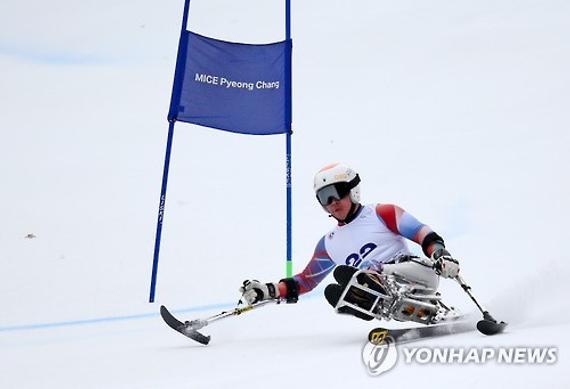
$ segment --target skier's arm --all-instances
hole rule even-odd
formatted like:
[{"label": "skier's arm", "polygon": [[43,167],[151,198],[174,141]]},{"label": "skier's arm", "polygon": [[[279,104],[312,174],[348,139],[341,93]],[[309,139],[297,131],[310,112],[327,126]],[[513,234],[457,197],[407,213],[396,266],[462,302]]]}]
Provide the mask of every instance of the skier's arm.
[{"label": "skier's arm", "polygon": [[431,257],[436,250],[446,248],[443,239],[428,226],[420,222],[412,215],[396,205],[390,204],[378,204],[376,207],[376,213],[379,219],[393,232],[410,240],[415,242],[421,246],[423,251],[426,256]]},{"label": "skier's arm", "polygon": [[325,278],[332,270],[336,265],[327,253],[324,243],[324,238],[322,238],[317,245],[313,256],[303,271],[290,278],[281,279],[278,283],[263,283],[256,280],[246,280],[240,288],[242,295],[242,300],[250,304],[269,299],[273,299],[278,297],[286,299],[290,303],[297,301],[299,295],[309,292]]},{"label": "skier's arm", "polygon": [[459,272],[459,264],[446,249],[443,239],[428,226],[420,222],[412,215],[396,205],[388,204],[378,204],[376,207],[376,213],[379,218],[391,231],[417,243],[422,247],[424,254],[434,260],[434,269],[436,273],[446,278],[455,278]]},{"label": "skier's arm", "polygon": [[303,271],[290,278],[282,279],[279,283],[279,288],[280,296],[289,300],[296,300],[298,295],[306,293],[315,288],[332,270],[336,265],[327,252],[325,246],[323,236],[316,247],[313,256]]}]

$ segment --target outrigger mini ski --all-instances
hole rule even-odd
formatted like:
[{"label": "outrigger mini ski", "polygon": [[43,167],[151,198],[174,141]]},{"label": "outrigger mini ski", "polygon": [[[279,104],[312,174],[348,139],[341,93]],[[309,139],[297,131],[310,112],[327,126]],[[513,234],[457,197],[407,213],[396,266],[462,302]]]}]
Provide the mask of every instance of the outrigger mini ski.
[{"label": "outrigger mini ski", "polygon": [[160,311],[161,316],[168,326],[187,337],[207,346],[210,341],[211,337],[198,331],[213,322],[232,316],[236,316],[268,304],[282,302],[278,299],[273,299],[271,300],[267,300],[251,305],[247,305],[243,307],[238,307],[229,311],[224,311],[208,318],[182,322],[172,315],[165,306],[161,306]]},{"label": "outrigger mini ski", "polygon": [[483,315],[483,319],[477,322],[477,329],[482,333],[486,335],[494,335],[503,332],[507,325],[507,323],[503,321],[499,322],[487,311],[482,308],[482,307],[477,301],[471,292],[471,287],[465,283],[465,281],[458,275],[455,279],[476,305],[480,311]]}]

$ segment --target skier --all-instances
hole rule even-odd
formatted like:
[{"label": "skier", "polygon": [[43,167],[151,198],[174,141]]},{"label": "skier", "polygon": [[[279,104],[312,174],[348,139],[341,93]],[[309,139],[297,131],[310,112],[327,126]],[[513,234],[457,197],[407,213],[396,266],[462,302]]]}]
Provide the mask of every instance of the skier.
[{"label": "skier", "polygon": [[[453,308],[443,303],[437,289],[440,277],[455,279],[475,304],[484,317],[475,326],[484,335],[494,335],[503,332],[508,323],[498,321],[478,303],[469,286],[459,274],[459,264],[446,249],[443,239],[430,228],[396,205],[386,204],[360,205],[360,177],[354,170],[345,165],[338,163],[326,166],[317,173],[314,180],[314,188],[317,199],[325,211],[339,223],[319,240],[312,258],[303,271],[290,278],[283,279],[278,282],[263,283],[256,280],[245,280],[240,288],[242,295],[240,301],[249,304],[205,318],[182,322],[170,313],[164,305],[160,309],[161,316],[168,326],[187,337],[205,345],[209,343],[210,337],[198,331],[211,323],[229,317],[236,316],[267,304],[284,300],[290,303],[297,302],[300,295],[311,291],[332,271],[336,282],[325,287],[325,298],[334,308],[337,313],[352,315],[365,320],[392,320],[421,323],[428,326],[387,330],[394,341],[404,340],[409,341],[420,338],[452,334],[471,330],[473,324],[469,316],[462,316]],[[419,244],[427,258],[414,256],[407,247],[404,238]],[[369,341],[374,338],[375,329],[369,335]]]},{"label": "skier", "polygon": [[[417,295],[433,296],[437,289],[439,277],[454,278],[458,276],[459,264],[446,249],[443,238],[413,216],[396,205],[388,204],[362,205],[360,201],[360,177],[353,169],[343,164],[336,163],[323,167],[314,177],[314,188],[316,197],[323,209],[337,221],[337,225],[320,239],[310,260],[303,271],[290,278],[282,279],[278,282],[263,283],[256,280],[246,280],[241,287],[242,301],[251,304],[264,300],[280,298],[296,303],[299,296],[312,290],[334,269],[334,277],[337,282],[325,287],[325,298],[340,313],[351,314],[365,320],[371,320],[378,315],[378,306],[372,307],[375,297],[384,298],[388,293],[387,279],[403,281],[395,284],[399,289],[404,285],[410,286],[406,291],[411,291],[412,301],[416,301]],[[393,316],[396,320],[413,320],[423,322],[422,309],[427,304],[419,303],[410,308],[409,303]],[[408,249],[404,238],[419,244],[428,259],[415,257]],[[442,302],[438,310],[450,310]],[[434,301],[432,296],[423,301]],[[431,323],[436,311],[429,318]]]}]

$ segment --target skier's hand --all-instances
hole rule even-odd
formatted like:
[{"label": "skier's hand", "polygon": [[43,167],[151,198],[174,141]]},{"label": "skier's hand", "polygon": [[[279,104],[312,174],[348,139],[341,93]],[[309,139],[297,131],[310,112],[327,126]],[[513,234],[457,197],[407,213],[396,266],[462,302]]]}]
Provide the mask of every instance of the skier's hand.
[{"label": "skier's hand", "polygon": [[434,269],[437,274],[445,278],[456,278],[460,270],[459,264],[457,260],[453,258],[449,252],[445,248],[440,248],[432,253],[432,259],[434,262]]},{"label": "skier's hand", "polygon": [[279,289],[277,283],[262,283],[256,280],[245,280],[239,290],[242,294],[241,301],[243,301],[250,305],[260,301],[278,298],[279,296]]}]

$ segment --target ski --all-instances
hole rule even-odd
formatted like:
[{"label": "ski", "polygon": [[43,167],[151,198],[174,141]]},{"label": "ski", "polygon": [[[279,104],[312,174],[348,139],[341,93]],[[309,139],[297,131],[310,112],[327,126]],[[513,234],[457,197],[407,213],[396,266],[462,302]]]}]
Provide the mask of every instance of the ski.
[{"label": "ski", "polygon": [[165,306],[160,306],[160,314],[163,319],[168,326],[178,332],[185,336],[198,342],[204,345],[208,345],[210,340],[210,336],[206,336],[191,328],[188,323],[184,323],[179,320],[171,314]]},{"label": "ski", "polygon": [[379,327],[369,332],[368,340],[374,343],[374,339],[381,333],[391,336],[397,344],[402,344],[433,338],[475,331],[474,323],[470,321],[460,319],[453,321],[419,327],[396,329],[391,329]]}]

